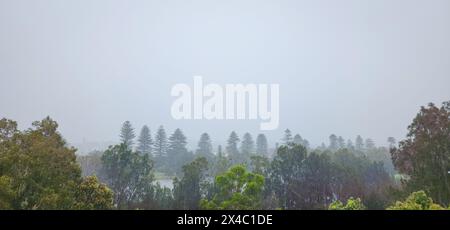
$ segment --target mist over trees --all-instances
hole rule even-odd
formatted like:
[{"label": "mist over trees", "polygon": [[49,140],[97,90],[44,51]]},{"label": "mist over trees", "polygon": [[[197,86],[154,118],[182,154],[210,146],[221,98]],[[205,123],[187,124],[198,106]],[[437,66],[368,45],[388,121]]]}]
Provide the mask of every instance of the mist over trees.
[{"label": "mist over trees", "polygon": [[280,144],[270,147],[265,134],[257,134],[255,140],[252,134],[244,132],[240,135],[234,131],[228,136],[225,148],[220,145],[214,146],[214,141],[207,132],[201,134],[194,150],[187,149],[188,139],[181,129],[175,129],[168,137],[165,128],[161,125],[152,136],[149,126],[143,126],[136,138],[131,122],[125,120],[118,134],[121,143],[111,146],[104,151],[97,151],[85,156],[75,156],[76,149],[69,147],[57,129],[57,123],[48,117],[32,124],[32,128],[24,131],[17,130],[17,122],[6,119],[0,120],[0,209],[223,209],[315,209],[352,210],[375,209],[445,209],[450,201],[450,102],[445,102],[439,107],[432,104],[422,107],[410,126],[405,139],[398,142],[392,137],[387,136],[385,146],[379,146],[370,138],[359,136],[349,139],[331,133],[327,142],[315,148],[302,136],[287,129],[279,140]]}]

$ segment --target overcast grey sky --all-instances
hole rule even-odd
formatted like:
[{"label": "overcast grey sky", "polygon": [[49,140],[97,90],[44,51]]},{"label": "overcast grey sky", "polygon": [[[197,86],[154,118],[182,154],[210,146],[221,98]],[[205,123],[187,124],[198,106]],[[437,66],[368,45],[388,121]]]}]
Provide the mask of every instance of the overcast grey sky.
[{"label": "overcast grey sky", "polygon": [[197,141],[200,134],[206,131],[212,135],[213,141],[224,141],[233,129],[241,135],[248,130],[256,136],[259,131],[259,121],[175,121],[170,115],[171,98],[170,89],[176,83],[192,83],[192,75],[202,75],[205,83],[280,83],[280,126],[278,130],[264,132],[272,142],[279,140],[285,127],[299,133],[315,145],[327,140],[331,133],[354,139],[357,134],[375,139],[377,144],[384,144],[388,136],[405,137],[407,127],[421,106],[431,102],[438,104],[450,98],[450,0],[279,0],[267,1],[259,0],[195,1],[177,0],[142,1],[96,0],[0,0],[0,116],[19,121],[21,129],[29,127],[32,121],[49,115],[60,123],[60,130],[69,142],[94,141],[117,141],[121,122],[129,119],[137,129],[148,123],[153,133],[161,123],[171,132],[177,127],[182,128],[190,141]]}]

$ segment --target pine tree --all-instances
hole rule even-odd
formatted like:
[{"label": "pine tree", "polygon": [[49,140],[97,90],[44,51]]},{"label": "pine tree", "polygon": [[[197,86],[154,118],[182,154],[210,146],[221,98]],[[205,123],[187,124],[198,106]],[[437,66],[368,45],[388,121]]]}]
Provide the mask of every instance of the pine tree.
[{"label": "pine tree", "polygon": [[154,148],[155,155],[158,157],[165,157],[167,153],[167,138],[165,130],[163,126],[160,126],[158,130],[157,131],[155,138]]},{"label": "pine tree", "polygon": [[346,148],[350,150],[353,150],[354,148],[353,142],[349,139],[348,138]]},{"label": "pine tree", "polygon": [[307,149],[311,148],[310,147],[309,141],[307,139],[303,139],[302,145]]},{"label": "pine tree", "polygon": [[121,131],[120,138],[122,143],[129,147],[128,148],[132,149],[134,143],[133,139],[134,141],[135,136],[134,129],[129,121],[125,121],[122,126]]},{"label": "pine tree", "polygon": [[140,135],[138,139],[138,144],[137,151],[141,153],[142,154],[151,154],[152,150],[152,146],[153,142],[151,137],[150,130],[146,125],[144,125],[141,130]]},{"label": "pine tree", "polygon": [[368,137],[365,141],[365,146],[367,149],[371,149],[375,148],[375,144],[373,140],[369,138]]},{"label": "pine tree", "polygon": [[338,149],[339,145],[338,143],[338,139],[336,135],[335,134],[331,134],[329,138],[329,149],[334,151]]},{"label": "pine tree", "polygon": [[217,156],[222,157],[223,156],[222,145],[218,145],[217,152]]},{"label": "pine tree", "polygon": [[305,139],[300,136],[302,135],[296,134],[293,139],[293,143],[299,145],[301,145],[306,148],[309,149],[309,144],[308,140]]},{"label": "pine tree", "polygon": [[302,145],[303,141],[303,138],[298,134],[296,134],[293,139],[293,143],[298,145]]},{"label": "pine tree", "polygon": [[227,142],[226,153],[227,151],[228,156],[233,157],[239,155],[238,144],[240,140],[237,134],[233,131],[232,131]]},{"label": "pine tree", "polygon": [[180,173],[184,164],[191,160],[191,157],[186,147],[187,143],[187,138],[179,128],[177,128],[174,132],[169,138],[169,144],[167,154],[167,164],[169,172],[170,173]]},{"label": "pine tree", "polygon": [[244,155],[248,156],[253,154],[254,152],[254,142],[252,137],[250,133],[245,133],[243,137],[243,139],[241,143],[241,153]]},{"label": "pine tree", "polygon": [[292,134],[290,130],[288,129],[287,128],[284,132],[284,136],[282,140],[283,142],[283,144],[287,145],[291,143],[292,143],[293,139],[292,138]]},{"label": "pine tree", "polygon": [[186,137],[181,130],[182,129],[177,128],[174,132],[169,138],[169,151],[173,151],[178,152],[187,151],[186,147],[187,143],[187,139]]},{"label": "pine tree", "polygon": [[268,154],[268,145],[266,136],[263,134],[259,134],[257,137],[256,144],[257,148],[256,153],[260,155],[267,156]]},{"label": "pine tree", "polygon": [[356,138],[355,143],[355,149],[360,151],[364,149],[364,146],[363,139],[359,134]]},{"label": "pine tree", "polygon": [[196,152],[197,155],[205,157],[209,162],[213,156],[212,149],[212,145],[210,137],[208,133],[203,133],[200,138]]},{"label": "pine tree", "polygon": [[340,149],[344,149],[346,146],[344,138],[341,136],[339,136],[338,139],[338,145]]}]

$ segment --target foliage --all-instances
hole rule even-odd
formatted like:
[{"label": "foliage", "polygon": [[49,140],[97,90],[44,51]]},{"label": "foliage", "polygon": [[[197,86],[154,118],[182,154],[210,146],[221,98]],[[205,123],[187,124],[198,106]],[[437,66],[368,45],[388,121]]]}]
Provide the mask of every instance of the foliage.
[{"label": "foliage", "polygon": [[16,192],[15,194],[14,188],[12,182],[13,182],[11,177],[7,176],[3,175],[5,176],[0,176],[0,210],[10,209],[14,208],[12,204],[15,198]]},{"label": "foliage", "polygon": [[176,129],[173,134],[169,138],[169,144],[167,153],[166,164],[165,172],[171,175],[175,175],[181,173],[182,167],[185,164],[189,162],[193,159],[193,154],[187,150],[186,146],[187,144],[186,137],[180,129]]},{"label": "foliage", "polygon": [[205,157],[206,158],[208,162],[212,163],[213,161],[214,156],[213,154],[212,145],[210,137],[208,133],[203,133],[200,138],[199,142],[198,143],[198,147],[196,151],[196,154],[201,157]]},{"label": "foliage", "polygon": [[286,209],[291,209],[295,207],[297,203],[293,200],[295,195],[293,190],[291,189],[292,183],[295,183],[296,177],[302,173],[301,170],[302,164],[306,157],[307,153],[306,148],[300,145],[289,145],[287,146],[282,146],[278,148],[277,154],[272,161],[271,166],[270,184],[269,185],[271,189],[276,195],[279,199],[279,204],[281,208]]},{"label": "foliage", "polygon": [[254,155],[250,157],[250,167],[252,172],[265,176],[265,177],[268,176],[270,168],[270,159],[265,156],[258,155]]},{"label": "foliage", "polygon": [[[23,209],[67,209],[86,208],[89,204],[87,202],[111,198],[111,193],[92,192],[90,201],[85,200],[78,194],[87,192],[79,189],[83,188],[84,180],[81,176],[80,166],[76,163],[75,149],[67,147],[66,143],[57,130],[58,124],[48,117],[40,121],[33,122],[33,128],[23,131],[18,131],[16,123],[10,120],[4,119],[0,120],[0,195],[0,208]],[[94,203],[95,208],[100,203]]]},{"label": "foliage", "polygon": [[444,208],[438,204],[434,203],[432,198],[428,197],[425,192],[421,190],[421,191],[414,192],[407,197],[405,201],[398,201],[394,204],[386,209],[390,210],[444,210]]},{"label": "foliage", "polygon": [[257,136],[256,143],[256,154],[259,155],[268,156],[268,145],[266,136],[264,134],[260,134]]},{"label": "foliage", "polygon": [[242,161],[239,150],[238,149],[238,144],[240,140],[236,132],[232,131],[227,141],[226,152],[230,158],[233,164],[240,163],[242,163]]},{"label": "foliage", "polygon": [[338,200],[345,200],[351,197],[360,197],[369,209],[384,209],[386,205],[391,201],[388,193],[393,184],[391,177],[386,171],[382,162],[372,161],[368,157],[355,155],[359,152],[353,153],[347,149],[342,149],[332,154],[332,161],[334,165],[335,182],[332,186]]},{"label": "foliage", "polygon": [[122,126],[120,136],[121,142],[123,143],[130,148],[132,148],[134,143],[133,138],[134,140],[135,136],[134,129],[129,121],[125,121]]},{"label": "foliage", "polygon": [[341,201],[337,200],[330,204],[329,209],[330,210],[365,210],[366,208],[363,204],[360,198],[353,199],[355,198],[351,197],[347,200],[346,204],[343,204]]},{"label": "foliage", "polygon": [[205,173],[208,168],[208,163],[205,157],[196,158],[196,159],[190,163],[183,166],[183,177],[180,181],[179,179],[174,180],[174,196],[175,204],[177,209],[181,209],[194,210],[199,208],[199,204],[202,194],[201,188],[203,180],[205,179]]},{"label": "foliage", "polygon": [[252,137],[250,133],[245,133],[242,139],[241,146],[241,154],[246,156],[247,157],[248,157],[253,154],[254,154],[254,142]]},{"label": "foliage", "polygon": [[155,134],[154,151],[156,163],[159,165],[163,165],[165,163],[164,160],[167,155],[167,150],[168,146],[167,141],[168,143],[167,136],[165,130],[163,126],[160,126],[157,131],[156,136]]},{"label": "foliage", "polygon": [[152,152],[152,148],[153,142],[151,137],[150,130],[146,125],[144,125],[141,130],[138,140],[138,142],[137,151],[141,153],[141,154],[145,154],[150,155]]},{"label": "foliage", "polygon": [[106,209],[113,209],[113,194],[111,190],[104,184],[100,183],[95,176],[89,176],[84,178],[80,184],[75,194],[76,198],[76,202],[74,206],[75,209],[82,209],[86,210],[87,209],[91,210]]},{"label": "foliage", "polygon": [[[148,126],[143,127],[137,141],[136,151],[133,150],[134,130],[129,121],[124,123],[120,133],[122,144],[111,146],[104,152],[93,152],[84,156],[75,156],[76,149],[69,147],[57,130],[58,124],[49,118],[33,123],[33,127],[24,131],[18,131],[16,122],[5,119],[0,120],[0,209],[224,209],[323,209],[342,210],[385,209],[388,204],[393,204],[387,209],[398,210],[430,210],[441,209],[450,202],[450,102],[446,102],[439,108],[432,104],[422,108],[408,128],[409,134],[395,149],[396,140],[392,137],[387,138],[388,147],[377,147],[372,139],[357,136],[355,142],[334,134],[329,136],[329,144],[311,150],[307,140],[287,129],[282,140],[285,145],[276,145],[273,159],[266,138],[262,133],[256,137],[256,146],[250,133],[245,133],[241,142],[236,132],[231,133],[224,153],[221,146],[214,152],[210,136],[206,132],[201,135],[195,155],[187,149],[187,138],[179,128],[168,138],[162,125],[158,130],[153,143]],[[160,175],[175,176],[172,190],[155,182],[153,175],[155,168]],[[404,183],[399,187],[394,178]],[[152,160],[154,156],[156,168]]]},{"label": "foliage", "polygon": [[409,131],[406,139],[399,142],[399,147],[391,150],[393,162],[396,168],[399,172],[407,175],[409,179],[404,181],[407,191],[425,190],[438,203],[444,205],[450,203],[450,175],[448,172],[450,168],[450,101],[445,103],[439,108],[433,104],[429,104],[428,107],[422,107],[408,128]]},{"label": "foliage", "polygon": [[103,169],[106,176],[107,183],[115,193],[114,202],[119,209],[128,209],[137,203],[141,202],[148,194],[152,192],[153,172],[152,174],[153,162],[150,160],[148,155],[141,155],[137,152],[133,152],[127,145],[122,143],[122,144],[109,147],[104,153],[102,157]]},{"label": "foliage", "polygon": [[212,199],[210,200],[205,199],[201,200],[201,208],[206,209],[235,210],[244,210],[261,209],[261,201],[264,184],[264,177],[258,174],[247,172],[246,168],[242,165],[237,165],[232,167],[225,173],[216,177],[214,183],[215,192]]},{"label": "foliage", "polygon": [[82,170],[82,175],[83,177],[88,176],[95,176],[100,179],[98,180],[103,180],[104,178],[104,174],[102,170],[102,162],[101,158],[103,154],[103,152],[99,151],[94,151],[92,152],[91,152],[86,155],[77,155],[77,162],[79,163]]},{"label": "foliage", "polygon": [[289,129],[287,129],[284,131],[284,135],[282,139],[284,145],[288,145],[292,143],[293,142],[292,133]]}]

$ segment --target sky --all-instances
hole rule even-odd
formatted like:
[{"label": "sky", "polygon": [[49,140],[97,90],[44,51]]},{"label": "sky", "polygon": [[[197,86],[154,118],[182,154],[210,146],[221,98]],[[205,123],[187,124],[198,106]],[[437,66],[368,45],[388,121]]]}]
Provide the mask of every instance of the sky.
[{"label": "sky", "polygon": [[[325,142],[331,133],[352,139],[357,135],[373,138],[378,145],[385,145],[387,137],[404,138],[409,125],[421,106],[432,102],[437,104],[450,99],[450,1],[446,0],[231,0],[224,1],[197,0],[75,0],[0,0],[0,116],[18,121],[21,129],[30,127],[32,121],[39,120],[49,115],[59,123],[61,132],[69,143],[117,141],[121,124],[126,120],[132,121],[137,133],[144,123],[154,132],[162,124],[170,134],[176,128],[181,128],[193,147],[202,132],[209,132],[215,144],[222,144],[233,129],[241,136],[245,132],[266,134],[272,144],[280,140],[284,129],[288,128],[306,138],[315,146]],[[201,75],[205,83],[225,84],[229,83],[280,84],[280,122],[278,130],[260,132],[258,120],[174,120],[169,111],[175,98],[170,95],[171,87],[179,83],[193,84],[193,75]]]}]

